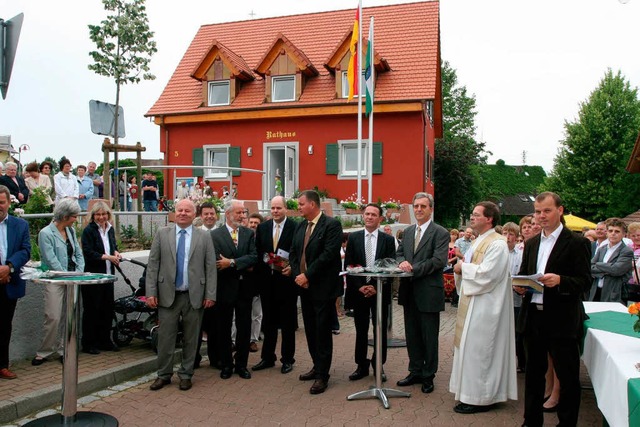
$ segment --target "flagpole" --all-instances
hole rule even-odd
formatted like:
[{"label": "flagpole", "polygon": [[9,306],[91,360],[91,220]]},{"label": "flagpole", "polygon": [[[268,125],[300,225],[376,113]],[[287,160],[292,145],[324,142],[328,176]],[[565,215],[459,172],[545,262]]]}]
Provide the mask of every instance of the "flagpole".
[{"label": "flagpole", "polygon": [[358,25],[357,61],[357,70],[356,74],[358,94],[358,134],[357,157],[357,192],[358,204],[362,198],[362,175],[361,173],[362,165],[362,90],[361,86],[362,80],[361,75],[362,77],[362,31],[360,23],[362,22],[362,1],[359,0],[358,11],[359,22]]},{"label": "flagpole", "polygon": [[[367,169],[368,173],[368,203],[373,203],[372,194],[372,185],[373,177],[372,179],[373,170],[372,172],[373,162],[373,117],[374,113],[373,108],[373,91],[370,95],[366,90],[367,96],[371,96],[371,110],[369,113],[369,128],[368,161],[368,165]],[[367,54],[369,59],[369,64],[371,68],[370,73],[370,78],[372,82],[372,87],[375,88],[375,67],[373,54],[374,50],[374,17],[372,16],[370,20],[369,42]]]}]

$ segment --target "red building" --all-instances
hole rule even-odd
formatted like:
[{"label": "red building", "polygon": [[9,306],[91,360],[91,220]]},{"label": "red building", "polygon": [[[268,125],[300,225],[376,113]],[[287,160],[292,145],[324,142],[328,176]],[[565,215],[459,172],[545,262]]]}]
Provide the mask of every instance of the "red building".
[{"label": "red building", "polygon": [[[239,184],[239,199],[267,200],[274,195],[276,174],[280,173],[286,196],[298,189],[318,188],[328,190],[330,198],[344,199],[357,191],[357,98],[349,102],[346,73],[351,54],[349,48],[356,9],[336,11],[207,25],[201,27],[159,98],[147,113],[160,127],[160,147],[167,165],[191,164],[204,167],[177,171],[178,176],[210,180],[215,190],[229,184],[227,172],[214,166],[240,167],[261,170],[266,173],[234,172],[232,181]],[[433,192],[432,169],[435,138],[442,137],[442,100],[440,71],[439,2],[429,1],[363,9],[359,27],[363,35],[362,50],[366,55],[370,16],[375,19],[374,52],[375,77],[372,185],[373,200],[395,198],[407,203],[416,191]],[[368,119],[363,117],[363,154],[368,143]],[[367,171],[363,169],[362,195],[367,195]],[[170,194],[172,176],[165,180]]]}]

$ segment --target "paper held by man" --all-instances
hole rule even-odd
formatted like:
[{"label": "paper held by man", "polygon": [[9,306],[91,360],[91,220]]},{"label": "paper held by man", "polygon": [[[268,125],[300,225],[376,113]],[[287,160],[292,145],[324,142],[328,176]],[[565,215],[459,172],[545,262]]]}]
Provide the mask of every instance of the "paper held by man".
[{"label": "paper held by man", "polygon": [[517,275],[512,277],[512,286],[516,286],[525,288],[529,289],[534,292],[539,293],[543,293],[544,285],[537,280],[544,275],[540,273],[538,273],[531,275]]}]

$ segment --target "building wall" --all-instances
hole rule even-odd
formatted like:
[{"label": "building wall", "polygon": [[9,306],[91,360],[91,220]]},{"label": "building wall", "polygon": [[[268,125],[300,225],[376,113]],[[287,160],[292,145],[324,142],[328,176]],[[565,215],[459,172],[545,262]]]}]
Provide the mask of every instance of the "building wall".
[{"label": "building wall", "polygon": [[[355,116],[326,116],[320,117],[203,123],[172,125],[162,127],[160,144],[162,152],[168,136],[168,148],[165,158],[168,165],[179,165],[192,164],[192,150],[210,144],[227,144],[240,147],[241,167],[263,170],[263,147],[263,143],[298,143],[299,175],[299,189],[314,188],[327,189],[331,198],[344,199],[357,191],[357,179],[340,179],[335,175],[326,174],[326,144],[334,144],[341,140],[357,140],[357,120]],[[420,111],[411,113],[375,114],[374,129],[374,142],[382,142],[382,174],[373,176],[373,200],[394,198],[408,203],[416,191],[433,191],[432,180],[425,180],[425,149],[433,155],[433,130]],[[239,198],[262,200],[262,175],[244,172],[239,176],[232,179],[239,184]],[[368,119],[363,118],[363,139],[368,139]],[[177,170],[177,177],[193,176],[190,170]],[[213,181],[213,187],[218,190],[224,185],[228,185],[228,181]],[[362,193],[365,197],[368,191],[366,179],[363,179]],[[173,182],[173,172],[168,172],[167,182]],[[254,154],[249,158],[246,150],[251,147]],[[308,148],[312,144],[315,152],[308,155]]]}]

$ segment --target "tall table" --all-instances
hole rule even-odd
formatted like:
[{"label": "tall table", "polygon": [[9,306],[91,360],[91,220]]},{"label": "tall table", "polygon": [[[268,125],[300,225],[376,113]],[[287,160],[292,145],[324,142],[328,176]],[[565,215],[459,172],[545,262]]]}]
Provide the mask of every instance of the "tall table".
[{"label": "tall table", "polygon": [[382,297],[383,291],[383,287],[382,283],[384,279],[391,279],[397,277],[410,277],[414,275],[408,272],[396,273],[387,273],[381,272],[377,273],[371,272],[362,272],[358,273],[348,273],[353,276],[375,278],[377,282],[376,301],[376,323],[375,344],[376,348],[375,373],[375,385],[366,390],[355,393],[348,396],[346,400],[353,400],[369,398],[379,398],[387,410],[390,406],[388,399],[390,397],[411,397],[410,393],[388,388],[382,388],[382,336],[381,332],[382,328],[382,307],[383,301]]},{"label": "tall table", "polygon": [[85,411],[77,412],[78,347],[78,339],[77,335],[79,315],[78,286],[86,286],[108,284],[115,282],[116,276],[106,274],[71,272],[48,272],[52,275],[30,280],[34,283],[44,285],[52,284],[65,287],[66,305],[66,318],[64,330],[64,356],[62,390],[62,414],[54,414],[29,422],[26,426],[119,426],[116,418],[110,415],[98,412]]}]

